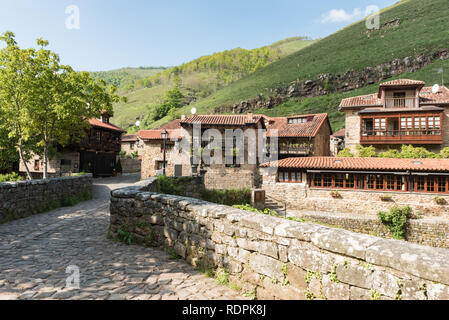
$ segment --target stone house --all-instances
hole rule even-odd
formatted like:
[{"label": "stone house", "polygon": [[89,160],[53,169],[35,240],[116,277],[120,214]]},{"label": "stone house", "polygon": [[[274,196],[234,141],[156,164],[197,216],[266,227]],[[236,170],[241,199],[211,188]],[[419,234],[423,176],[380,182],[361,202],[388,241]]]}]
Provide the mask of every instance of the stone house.
[{"label": "stone house", "polygon": [[137,134],[127,134],[122,136],[121,141],[121,151],[126,153],[127,154],[131,154],[135,152],[137,152],[138,155],[139,153],[139,149],[143,148],[143,146],[139,137]]},{"label": "stone house", "polygon": [[343,128],[330,136],[330,155],[336,157],[340,151],[342,151],[345,147],[345,140],[346,130],[347,129]]},{"label": "stone house", "polygon": [[285,117],[275,118],[264,116],[269,136],[273,134],[278,137],[279,151],[279,159],[297,156],[330,156],[330,144],[329,142],[332,131],[328,116],[328,114],[322,114],[316,114],[300,115]]},{"label": "stone house", "polygon": [[[49,159],[48,166],[48,173],[50,177],[57,177],[69,175],[83,171],[92,173],[95,177],[100,176],[112,176],[117,162],[117,158],[121,148],[120,144],[121,136],[125,131],[117,126],[109,122],[110,116],[107,112],[103,112],[100,119],[94,118],[88,120],[90,127],[86,132],[85,137],[78,143],[73,143],[66,147],[57,146],[57,153],[53,158]],[[38,155],[33,155],[27,164],[30,171],[35,178],[41,178],[43,173],[43,159]],[[20,163],[19,171],[25,173],[25,167],[23,163]]]},{"label": "stone house", "polygon": [[438,152],[442,149],[449,146],[449,89],[443,86],[426,87],[425,82],[405,79],[400,79],[382,83],[379,87],[378,93],[344,99],[341,102],[339,109],[346,113],[346,146],[356,153],[356,145],[368,146],[373,145],[380,151],[398,148],[402,145],[407,144],[424,147],[433,152]]},{"label": "stone house", "polygon": [[[176,120],[157,130],[143,130],[138,133],[139,138],[144,144],[142,155],[142,178],[158,175],[163,167],[162,131],[165,129],[169,133],[171,141],[167,141],[167,153],[166,174],[170,176],[188,176],[193,174],[196,167],[191,165],[191,151],[194,141],[193,136],[194,124],[201,124],[200,140],[197,145],[213,157],[216,151],[208,150],[209,143],[215,140],[203,136],[207,129],[213,129],[224,137],[226,130],[241,130],[244,136],[252,129],[264,130],[266,134],[268,145],[274,136],[278,136],[279,148],[275,151],[279,157],[293,156],[329,155],[329,137],[331,130],[327,114],[316,114],[278,118],[274,118],[250,113],[246,115],[196,115]],[[261,182],[259,171],[259,161],[250,161],[249,149],[258,143],[248,143],[248,138],[233,137],[233,155],[226,158],[225,141],[220,141],[222,161],[218,163],[201,163],[205,173],[205,184],[208,189],[223,189],[253,187],[259,186]],[[236,145],[243,146],[242,160],[237,156],[239,147]],[[253,151],[259,153],[260,148]]]},{"label": "stone house", "polygon": [[261,169],[263,177],[263,188],[268,199],[282,199],[282,204],[286,204],[288,209],[299,210],[309,210],[314,212],[347,213],[356,215],[365,214],[376,214],[380,211],[385,211],[395,205],[402,206],[409,206],[415,210],[429,216],[449,216],[448,204],[449,200],[449,159],[396,159],[374,158],[298,157],[280,160],[276,162],[263,164]]}]

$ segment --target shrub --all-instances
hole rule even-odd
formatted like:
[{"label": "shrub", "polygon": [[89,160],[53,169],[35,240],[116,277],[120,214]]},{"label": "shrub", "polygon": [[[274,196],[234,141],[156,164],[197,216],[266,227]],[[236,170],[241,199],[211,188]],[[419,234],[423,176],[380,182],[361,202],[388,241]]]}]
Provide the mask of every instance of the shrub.
[{"label": "shrub", "polygon": [[13,173],[7,174],[0,174],[0,182],[11,182],[23,180],[23,178],[16,173],[14,171]]},{"label": "shrub", "polygon": [[337,199],[342,198],[341,194],[337,191],[331,191],[330,193],[331,197]]},{"label": "shrub", "polygon": [[165,176],[158,176],[157,179],[157,191],[158,193],[167,194],[171,195],[184,196],[185,194],[184,188],[180,185],[178,185],[174,178],[169,177]]},{"label": "shrub", "polygon": [[279,215],[274,211],[267,208],[266,207],[263,211],[255,208],[248,204],[244,205],[235,205],[232,207],[246,211],[249,211],[263,214],[267,215],[274,216],[278,217]]},{"label": "shrub", "polygon": [[446,205],[447,203],[447,201],[443,198],[438,196],[434,198],[435,202],[439,205]]},{"label": "shrub", "polygon": [[216,190],[205,190],[203,194],[203,200],[215,203],[220,204],[231,206],[238,205],[245,205],[251,202],[251,188],[245,188],[243,189]]},{"label": "shrub", "polygon": [[359,145],[356,147],[358,151],[358,156],[362,158],[368,158],[377,157],[377,155],[376,150],[374,146],[364,147],[360,145]]},{"label": "shrub", "polygon": [[118,161],[115,169],[117,173],[122,173],[123,169],[122,170],[121,159],[118,160]]},{"label": "shrub", "polygon": [[337,156],[337,157],[341,157],[352,158],[354,157],[354,155],[350,150],[349,148],[345,148],[345,149],[339,152]]},{"label": "shrub", "polygon": [[380,221],[388,227],[392,234],[394,239],[402,240],[406,238],[406,224],[408,219],[413,217],[412,209],[409,207],[404,207],[402,208],[395,206],[388,212],[379,212],[378,215]]},{"label": "shrub", "polygon": [[126,151],[120,151],[119,155],[121,159],[127,158],[126,157],[127,154]]}]

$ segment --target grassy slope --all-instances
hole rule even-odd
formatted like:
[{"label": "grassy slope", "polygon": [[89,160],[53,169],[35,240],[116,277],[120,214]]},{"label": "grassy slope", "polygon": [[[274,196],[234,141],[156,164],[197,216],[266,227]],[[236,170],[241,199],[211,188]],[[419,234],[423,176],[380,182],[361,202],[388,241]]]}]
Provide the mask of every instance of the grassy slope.
[{"label": "grassy slope", "polygon": [[[123,90],[129,83],[129,79],[135,78],[136,80],[146,77],[145,73],[153,72],[149,75],[155,74],[157,71],[126,68],[109,72],[99,73],[95,73],[99,77],[112,79],[119,78],[122,74],[126,77],[123,81],[122,90],[118,92],[127,97],[129,102],[116,104],[114,107],[115,114],[113,119],[114,123],[125,128],[135,123],[136,119],[141,117],[147,113],[146,106],[160,101],[166,91],[171,88],[171,82],[167,81],[163,81],[160,85],[155,86],[151,88],[142,88],[129,91]],[[288,55],[314,43],[314,41],[298,37],[283,40],[268,46],[274,49],[280,49],[284,56]],[[212,82],[215,78],[213,73],[207,73],[203,72],[201,73],[185,74],[180,76],[182,83],[188,87],[192,84],[196,84],[201,83],[205,86]]]},{"label": "grassy slope", "polygon": [[[207,113],[216,107],[231,104],[254,97],[261,93],[268,94],[268,89],[285,86],[296,79],[305,80],[313,78],[322,73],[343,73],[351,69],[362,69],[368,66],[375,66],[395,59],[417,54],[428,50],[432,51],[438,48],[447,48],[449,40],[449,8],[446,0],[408,0],[396,4],[382,11],[381,16],[381,25],[396,18],[401,18],[401,25],[397,28],[391,28],[372,32],[370,38],[365,34],[366,28],[364,20],[349,26],[342,30],[276,62],[238,81],[191,106],[185,108],[179,113],[188,113],[192,107],[196,107],[199,113]],[[326,112],[330,107],[337,108],[339,102],[337,96],[354,96],[359,92],[352,92],[344,95],[333,95],[311,99],[305,99],[301,107],[295,107],[296,112]],[[341,126],[341,116],[337,116],[332,108],[331,114],[335,129]],[[284,105],[279,108],[283,108],[288,114],[293,107],[288,108]],[[164,119],[153,125],[157,126],[170,119]],[[269,112],[283,114],[276,110]]]}]

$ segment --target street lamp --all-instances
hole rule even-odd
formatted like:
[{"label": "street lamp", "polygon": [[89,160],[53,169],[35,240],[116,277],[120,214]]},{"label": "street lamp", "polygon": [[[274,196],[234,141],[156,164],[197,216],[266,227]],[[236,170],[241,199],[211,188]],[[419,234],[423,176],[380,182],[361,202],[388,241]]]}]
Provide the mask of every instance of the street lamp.
[{"label": "street lamp", "polygon": [[165,177],[166,173],[166,141],[168,138],[168,133],[166,129],[165,128],[162,132],[163,146],[163,153],[164,151],[163,160],[163,174]]}]

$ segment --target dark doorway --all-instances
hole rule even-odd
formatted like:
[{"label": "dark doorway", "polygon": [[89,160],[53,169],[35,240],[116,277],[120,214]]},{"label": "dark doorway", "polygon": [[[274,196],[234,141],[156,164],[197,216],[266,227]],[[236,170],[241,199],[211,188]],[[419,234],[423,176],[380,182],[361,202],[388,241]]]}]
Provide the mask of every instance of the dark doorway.
[{"label": "dark doorway", "polygon": [[182,177],[182,165],[175,165],[175,177]]},{"label": "dark doorway", "polygon": [[112,153],[90,152],[85,151],[80,153],[80,160],[81,170],[92,173],[94,177],[108,176],[112,176],[116,165],[116,155]]}]

